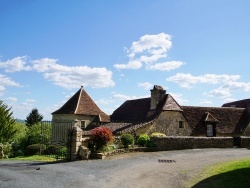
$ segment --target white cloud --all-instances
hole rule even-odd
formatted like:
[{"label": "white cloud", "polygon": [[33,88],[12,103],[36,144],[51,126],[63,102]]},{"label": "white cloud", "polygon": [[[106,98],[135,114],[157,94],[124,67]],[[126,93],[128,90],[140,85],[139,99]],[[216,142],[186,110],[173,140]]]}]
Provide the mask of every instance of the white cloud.
[{"label": "white cloud", "polygon": [[34,99],[26,99],[25,101],[28,103],[33,103],[37,101]]},{"label": "white cloud", "polygon": [[86,66],[71,66],[73,67],[57,64],[57,59],[42,58],[44,59],[40,59],[32,61],[33,65],[33,69],[37,71],[37,72],[41,72],[45,73],[43,74],[45,79],[51,81],[56,85],[63,87],[67,89],[79,88],[80,85],[85,86],[83,87],[89,86],[93,88],[97,88],[110,87],[114,86],[114,83],[112,79],[112,72],[108,70],[105,68],[93,68]]},{"label": "white cloud", "polygon": [[204,93],[204,95],[206,95],[210,97],[216,97],[223,98],[230,97],[231,95],[230,91],[222,88],[220,88],[212,90],[207,93]]},{"label": "white cloud", "polygon": [[250,91],[250,82],[246,83],[247,82],[235,82],[231,81],[233,82],[228,82],[224,85],[223,86],[222,85],[223,89],[227,89],[233,91]]},{"label": "white cloud", "polygon": [[114,102],[114,100],[108,99],[100,99],[94,102],[98,105],[107,105]]},{"label": "white cloud", "polygon": [[[21,57],[17,57],[12,59],[5,62],[0,62],[0,68],[3,68],[7,72],[25,71],[32,70],[42,73],[45,79],[54,83],[54,84],[68,89],[79,88],[79,86],[89,86],[93,88],[111,87],[115,85],[114,81],[112,79],[112,72],[104,68],[100,68],[96,67],[92,68],[87,66],[68,66],[57,64],[58,60],[56,59],[45,58],[29,61],[27,56],[23,56]],[[20,85],[16,83],[9,78],[0,75],[0,92],[5,90],[5,85],[17,86]],[[31,65],[26,65],[29,63]]]},{"label": "white cloud", "polygon": [[184,99],[182,94],[176,93],[170,93],[171,95],[176,101],[179,105],[184,105],[188,103],[188,100]]},{"label": "white cloud", "polygon": [[56,71],[67,71],[67,67],[65,66],[63,66],[55,63],[59,60],[57,59],[43,58],[41,59],[34,60],[32,61],[33,67],[32,65],[33,70],[37,71],[38,72]]},{"label": "white cloud", "polygon": [[143,96],[138,96],[140,97],[136,96],[130,96],[126,95],[113,92],[113,98],[116,99],[124,101],[128,100],[132,100],[137,99],[151,97],[149,95]]},{"label": "white cloud", "polygon": [[204,83],[209,84],[215,84],[224,83],[237,80],[241,77],[238,75],[223,75],[207,74],[199,76],[194,76],[188,73],[189,74],[179,73],[178,73],[174,76],[170,77],[165,80],[170,81],[171,81],[178,84],[182,87],[187,88],[192,88],[193,85],[198,84]]},{"label": "white cloud", "polygon": [[208,100],[203,100],[200,102],[198,103],[203,106],[204,105],[209,106],[213,104],[213,102]]},{"label": "white cloud", "polygon": [[20,85],[20,84],[16,82],[11,80],[11,78],[7,77],[4,75],[0,74],[0,86],[10,86],[19,87]]},{"label": "white cloud", "polygon": [[11,97],[7,97],[9,98],[5,98],[4,101],[6,101],[8,103],[13,103],[17,101],[17,98]]},{"label": "white cloud", "polygon": [[136,60],[132,61],[131,61],[127,64],[115,64],[114,67],[118,69],[140,69],[142,67],[142,63],[139,61],[134,61]]},{"label": "white cloud", "polygon": [[138,53],[145,52],[145,51],[152,55],[159,54],[157,55],[162,54],[164,53],[171,48],[172,44],[170,35],[163,33],[161,33],[157,35],[145,35],[140,38],[139,41],[133,42],[132,45],[128,51],[129,52],[129,56],[130,58],[134,58]]},{"label": "white cloud", "polygon": [[4,75],[0,74],[0,95],[1,97],[6,89],[6,87],[10,87],[11,86],[16,87],[20,87],[20,84],[12,80],[10,79],[12,78],[7,77]]},{"label": "white cloud", "polygon": [[[148,65],[152,65],[156,63],[159,59],[168,57],[167,56],[167,51],[171,48],[172,44],[170,35],[163,33],[159,33],[161,34],[151,35],[145,35],[141,37],[138,41],[133,42],[130,48],[124,48],[126,49],[129,60],[127,64],[115,64],[114,67],[118,69],[140,69],[143,65],[144,64]],[[153,70],[157,70],[159,69],[155,69]]]},{"label": "white cloud", "polygon": [[168,62],[158,63],[153,65],[149,65],[147,68],[150,70],[168,71],[176,69],[185,64],[184,62],[178,61],[170,61]]},{"label": "white cloud", "polygon": [[6,69],[5,70],[5,72],[10,72],[25,71],[23,70],[27,71],[31,70],[31,67],[30,66],[26,66],[27,56],[23,56],[21,57],[16,57],[10,60],[8,60],[4,62],[0,62],[0,68]]},{"label": "white cloud", "polygon": [[152,89],[153,85],[151,83],[147,82],[144,82],[136,84],[139,86],[137,87],[142,87],[146,90]]},{"label": "white cloud", "polygon": [[234,98],[226,98],[224,101],[224,103],[227,103],[232,102],[238,100]]},{"label": "white cloud", "polygon": [[124,101],[129,100],[137,99],[137,97],[135,96],[129,96],[121,94],[115,93],[114,93],[113,97],[116,99]]}]

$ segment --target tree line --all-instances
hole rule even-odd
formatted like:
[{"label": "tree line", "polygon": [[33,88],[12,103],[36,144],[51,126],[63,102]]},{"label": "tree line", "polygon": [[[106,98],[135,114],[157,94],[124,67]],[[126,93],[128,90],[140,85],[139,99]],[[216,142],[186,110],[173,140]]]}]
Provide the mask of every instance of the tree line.
[{"label": "tree line", "polygon": [[6,157],[18,156],[26,154],[26,149],[29,145],[38,144],[50,144],[52,126],[48,123],[42,125],[43,117],[36,108],[32,109],[30,113],[26,117],[25,122],[19,122],[14,118],[13,113],[10,106],[9,108],[1,99],[0,102],[0,149],[2,148]]}]

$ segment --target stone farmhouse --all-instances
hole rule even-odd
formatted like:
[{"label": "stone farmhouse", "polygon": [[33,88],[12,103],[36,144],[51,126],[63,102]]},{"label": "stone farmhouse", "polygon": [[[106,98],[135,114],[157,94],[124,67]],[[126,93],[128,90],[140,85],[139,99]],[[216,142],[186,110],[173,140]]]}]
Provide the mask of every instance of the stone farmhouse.
[{"label": "stone farmhouse", "polygon": [[168,136],[204,136],[208,137],[229,136],[250,136],[250,99],[243,100],[225,104],[221,107],[211,107],[183,106],[179,105],[177,101],[160,86],[155,85],[151,91],[151,97],[125,101],[122,105],[115,110],[111,116],[109,116],[102,112],[86,92],[83,87],[58,110],[52,113],[53,135],[54,142],[66,142],[67,138],[67,130],[73,126],[79,126],[83,131],[83,136],[87,136],[90,134],[90,130],[99,126],[105,126],[112,130],[113,134],[118,135],[125,133],[130,133],[137,136],[143,133],[150,134],[156,132],[164,133]]},{"label": "stone farmhouse", "polygon": [[111,123],[106,125],[116,134],[129,133],[133,133],[137,135],[144,133],[150,134],[154,132],[160,132],[165,134],[168,136],[205,136],[209,137],[222,136],[233,136],[250,135],[250,99],[242,101],[237,101],[233,103],[224,104],[223,107],[209,107],[187,106],[180,106],[170,94],[166,94],[166,91],[160,86],[155,86],[151,91],[151,97],[147,98],[125,101],[120,107],[115,110],[111,116]]}]

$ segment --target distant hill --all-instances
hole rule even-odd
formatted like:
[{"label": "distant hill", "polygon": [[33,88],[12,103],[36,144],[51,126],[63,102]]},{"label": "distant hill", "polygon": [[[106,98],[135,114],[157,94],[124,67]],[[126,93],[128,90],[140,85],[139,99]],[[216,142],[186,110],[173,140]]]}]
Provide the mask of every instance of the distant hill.
[{"label": "distant hill", "polygon": [[21,123],[25,123],[25,120],[17,119],[16,118],[16,122]]}]

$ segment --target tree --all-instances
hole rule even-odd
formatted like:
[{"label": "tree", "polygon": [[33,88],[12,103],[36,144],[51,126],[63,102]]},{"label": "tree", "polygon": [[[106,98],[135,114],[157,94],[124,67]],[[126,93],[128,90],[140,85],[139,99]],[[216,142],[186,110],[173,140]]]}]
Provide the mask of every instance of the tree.
[{"label": "tree", "polygon": [[51,139],[52,125],[47,123],[48,124],[39,123],[34,125],[33,125],[29,127],[27,134],[27,137],[28,141],[27,145],[35,144],[39,144],[39,143],[43,144],[47,144],[48,145],[50,143]]},{"label": "tree", "polygon": [[11,112],[11,108],[10,108],[0,100],[0,143],[9,142],[10,142],[12,138],[13,138],[17,131],[16,127],[15,125],[16,121],[12,115],[13,115],[13,112]]},{"label": "tree", "polygon": [[31,127],[31,126],[39,123],[43,120],[43,116],[40,114],[39,113],[37,109],[35,107],[26,118],[25,123],[27,127]]}]

